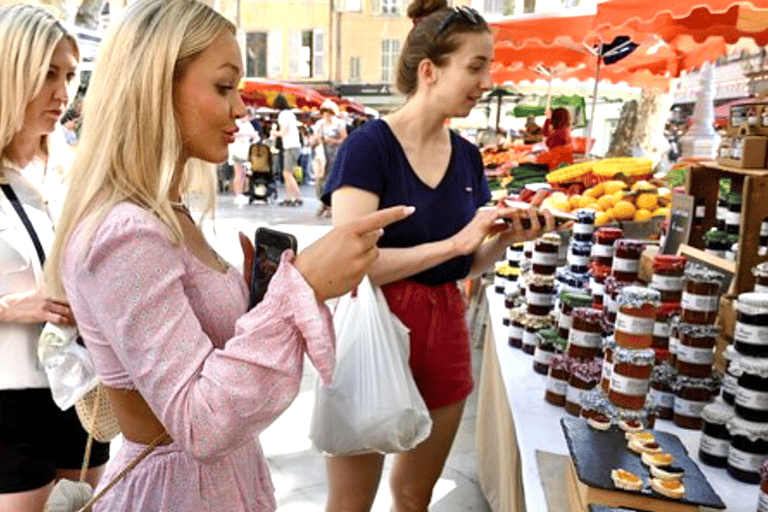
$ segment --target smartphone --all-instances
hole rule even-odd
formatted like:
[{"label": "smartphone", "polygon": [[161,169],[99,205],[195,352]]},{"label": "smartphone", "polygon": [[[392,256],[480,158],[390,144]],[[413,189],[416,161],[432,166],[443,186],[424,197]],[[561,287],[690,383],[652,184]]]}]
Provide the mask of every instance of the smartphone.
[{"label": "smartphone", "polygon": [[249,309],[254,307],[263,299],[270,281],[279,266],[281,256],[285,250],[290,249],[295,253],[297,252],[297,240],[293,235],[263,227],[256,229],[254,246],[255,252],[252,265]]}]

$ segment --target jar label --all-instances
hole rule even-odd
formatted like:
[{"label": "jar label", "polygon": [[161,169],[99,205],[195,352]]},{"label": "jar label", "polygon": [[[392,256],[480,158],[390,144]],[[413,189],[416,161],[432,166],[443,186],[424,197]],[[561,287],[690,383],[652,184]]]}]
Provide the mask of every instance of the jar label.
[{"label": "jar label", "polygon": [[739,385],[735,394],[735,404],[750,409],[762,411],[768,411],[768,392],[761,392],[746,388]]},{"label": "jar label", "polygon": [[754,291],[754,292],[761,293],[768,293],[768,286],[759,284],[755,284]]},{"label": "jar label", "polygon": [[760,237],[761,236],[768,236],[768,222],[765,221],[761,223]]},{"label": "jar label", "polygon": [[532,333],[526,330],[525,329],[522,340],[523,341],[523,345],[531,345],[535,346],[538,345],[538,338],[536,334],[537,333]]},{"label": "jar label", "polygon": [[666,409],[673,409],[675,397],[674,394],[670,392],[666,392],[655,389],[651,387],[648,393],[648,401],[650,407],[656,407]]},{"label": "jar label", "polygon": [[703,408],[710,402],[706,401],[693,401],[680,398],[676,396],[674,400],[674,404],[673,409],[674,413],[683,416],[694,418],[700,418]]},{"label": "jar label", "polygon": [[681,305],[683,309],[687,310],[703,312],[708,312],[717,311],[718,307],[718,301],[719,297],[716,295],[711,296],[707,295],[700,295],[694,294],[684,291],[682,297]]},{"label": "jar label", "polygon": [[577,329],[571,328],[568,341],[570,344],[586,348],[596,348],[600,346],[601,340],[601,333],[586,332]]},{"label": "jar label", "polygon": [[726,224],[729,225],[737,225],[737,226],[741,224],[741,213],[739,212],[731,212],[729,210],[726,216]]},{"label": "jar label", "polygon": [[514,293],[517,289],[518,288],[517,283],[516,281],[507,280],[506,284],[505,285],[505,294],[510,294]]},{"label": "jar label", "polygon": [[568,382],[564,380],[554,378],[550,376],[547,382],[547,391],[555,394],[565,396],[567,391],[568,386]]},{"label": "jar label", "polygon": [[612,258],[614,253],[614,249],[612,245],[606,245],[597,243],[592,246],[591,252],[591,256],[596,257],[605,257]]},{"label": "jar label", "polygon": [[534,251],[532,257],[532,263],[535,264],[549,266],[556,266],[558,261],[558,252],[551,253],[547,253],[536,251]]},{"label": "jar label", "polygon": [[505,277],[496,275],[494,279],[494,286],[498,288],[504,288],[506,285],[506,281],[507,281]]},{"label": "jar label", "polygon": [[711,365],[714,361],[714,351],[710,348],[703,348],[691,347],[682,343],[680,343],[676,348],[677,359],[686,363],[700,365]]},{"label": "jar label", "polygon": [[757,512],[768,512],[768,494],[765,493],[761,491],[758,499]]},{"label": "jar label", "polygon": [[604,360],[602,370],[601,381],[606,380],[610,382],[613,372],[613,367],[614,367],[613,363]]},{"label": "jar label", "polygon": [[599,296],[604,295],[604,289],[605,287],[603,283],[598,283],[594,278],[590,278],[590,282],[589,283],[590,289],[593,295],[597,295]]},{"label": "jar label", "polygon": [[519,262],[521,259],[523,254],[522,250],[515,250],[510,246],[511,247],[507,247],[506,255],[508,260],[511,261],[515,261]]},{"label": "jar label", "polygon": [[735,396],[738,386],[737,382],[738,378],[727,373],[723,377],[723,387],[722,389],[724,393],[728,393]]},{"label": "jar label", "polygon": [[588,266],[591,257],[587,256],[576,255],[569,251],[567,259],[568,264],[572,266],[581,266],[583,267]]},{"label": "jar label", "polygon": [[671,327],[668,322],[654,322],[653,335],[655,337],[664,338],[668,338],[670,335]]},{"label": "jar label", "polygon": [[610,382],[610,389],[621,394],[631,396],[644,396],[648,393],[649,387],[649,379],[641,379],[623,376],[615,371],[612,374]]},{"label": "jar label", "polygon": [[735,448],[731,445],[729,449],[728,458],[728,464],[733,467],[743,471],[757,473],[765,460],[768,460],[768,455],[764,454],[760,454],[748,453]]},{"label": "jar label", "polygon": [[727,457],[729,452],[730,441],[712,437],[706,434],[702,433],[700,443],[700,449],[707,454],[718,457]]},{"label": "jar label", "polygon": [[573,234],[592,234],[594,231],[594,224],[579,223],[575,223],[573,227]]},{"label": "jar label", "polygon": [[683,277],[673,277],[656,274],[653,274],[650,286],[652,288],[663,291],[683,291]]},{"label": "jar label", "polygon": [[613,260],[612,270],[622,272],[634,273],[638,271],[639,267],[639,259],[629,259],[618,257],[614,257]]},{"label": "jar label", "polygon": [[695,217],[698,218],[703,218],[705,215],[705,205],[700,205],[695,207]]},{"label": "jar label", "polygon": [[615,326],[615,330],[634,335],[650,335],[653,333],[655,320],[652,318],[644,318],[635,316],[619,311],[616,317]]},{"label": "jar label", "polygon": [[734,331],[734,340],[744,343],[759,345],[768,345],[768,326],[758,326],[737,322]]},{"label": "jar label", "polygon": [[537,346],[535,350],[534,357],[534,362],[549,366],[554,355],[554,352],[546,351]]},{"label": "jar label", "polygon": [[511,324],[509,330],[508,336],[510,338],[522,340],[522,339],[524,335],[524,330],[522,327]]},{"label": "jar label", "polygon": [[525,297],[528,305],[547,306],[552,306],[554,300],[555,294],[553,293],[542,294],[542,293],[531,292],[530,289],[526,293]]},{"label": "jar label", "polygon": [[568,385],[566,395],[566,400],[572,403],[581,405],[582,396],[587,390],[580,389],[570,385]]},{"label": "jar label", "polygon": [[572,325],[572,318],[568,315],[564,313],[560,312],[559,317],[558,323],[558,327],[564,329],[570,329]]}]

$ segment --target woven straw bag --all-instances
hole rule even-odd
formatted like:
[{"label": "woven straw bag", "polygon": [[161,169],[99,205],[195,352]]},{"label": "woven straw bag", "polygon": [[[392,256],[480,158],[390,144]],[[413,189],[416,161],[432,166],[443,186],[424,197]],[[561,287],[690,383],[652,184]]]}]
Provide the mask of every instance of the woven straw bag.
[{"label": "woven straw bag", "polygon": [[120,429],[112,407],[108,399],[107,394],[100,382],[98,385],[91,390],[75,403],[76,412],[81,423],[87,432],[93,436],[93,438],[100,442],[105,443],[110,441],[120,434]]}]

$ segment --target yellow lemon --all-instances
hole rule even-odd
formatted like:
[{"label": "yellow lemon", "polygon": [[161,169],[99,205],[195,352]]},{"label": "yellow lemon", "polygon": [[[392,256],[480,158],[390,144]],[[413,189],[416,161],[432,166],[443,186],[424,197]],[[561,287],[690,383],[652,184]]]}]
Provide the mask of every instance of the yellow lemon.
[{"label": "yellow lemon", "polygon": [[580,208],[584,208],[596,201],[595,200],[595,198],[589,195],[585,194],[585,195],[581,196],[580,201],[578,207]]},{"label": "yellow lemon", "polygon": [[579,208],[580,206],[580,202],[584,196],[577,194],[576,195],[570,196],[568,199],[571,208]]},{"label": "yellow lemon", "polygon": [[627,184],[622,181],[618,180],[613,180],[604,182],[604,189],[606,194],[613,194],[619,191],[627,188]]},{"label": "yellow lemon", "polygon": [[652,211],[656,209],[657,203],[657,198],[656,194],[650,193],[640,193],[637,197],[635,202],[638,208]]},{"label": "yellow lemon", "polygon": [[613,206],[617,205],[616,204],[624,199],[624,192],[625,191],[621,190],[607,196],[610,198],[611,204]]},{"label": "yellow lemon", "polygon": [[595,225],[602,225],[610,222],[613,220],[610,212],[599,212],[596,216],[595,221]]},{"label": "yellow lemon", "polygon": [[653,216],[662,216],[669,217],[670,213],[670,208],[666,207],[664,208],[658,208],[653,212]]},{"label": "yellow lemon", "polygon": [[593,201],[582,208],[592,209],[598,212],[600,212],[604,210],[601,206],[601,205],[596,202]]},{"label": "yellow lemon", "polygon": [[632,220],[634,217],[636,209],[634,205],[631,202],[622,200],[617,203],[616,204],[613,209],[613,215],[616,220]]},{"label": "yellow lemon", "polygon": [[604,183],[601,182],[595,186],[585,191],[585,195],[590,196],[593,198],[598,198],[605,193],[605,188]]},{"label": "yellow lemon", "polygon": [[649,210],[645,209],[639,209],[635,212],[634,219],[636,221],[643,221],[648,219],[652,217],[653,213]]},{"label": "yellow lemon", "polygon": [[657,188],[648,182],[643,180],[644,181],[639,181],[633,184],[630,191],[655,191]]},{"label": "yellow lemon", "polygon": [[601,208],[601,210],[605,211],[613,206],[614,204],[612,200],[612,196],[610,195],[604,195],[597,200],[597,204],[599,204]]}]

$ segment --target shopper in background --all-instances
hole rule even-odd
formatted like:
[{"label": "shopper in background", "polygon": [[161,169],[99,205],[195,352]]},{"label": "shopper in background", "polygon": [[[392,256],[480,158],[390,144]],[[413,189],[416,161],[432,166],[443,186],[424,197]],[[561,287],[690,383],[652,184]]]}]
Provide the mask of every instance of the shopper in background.
[{"label": "shopper in background", "polygon": [[[370,121],[355,131],[342,146],[326,186],[325,200],[331,199],[334,226],[341,226],[371,212],[403,201],[416,207],[415,215],[386,229],[379,243],[380,256],[369,272],[371,281],[381,286],[393,313],[410,329],[410,367],[433,420],[431,435],[414,449],[396,455],[390,479],[394,511],[426,511],[456,433],[466,398],[473,389],[469,336],[465,320],[465,303],[456,281],[481,274],[499,260],[510,243],[534,238],[554,226],[553,217],[546,211],[546,227],[541,226],[536,215],[531,215],[531,228],[524,232],[521,219],[529,213],[507,209],[479,210],[491,197],[478,148],[445,127],[449,118],[467,116],[491,84],[489,70],[493,55],[493,38],[489,27],[478,12],[464,6],[448,9],[445,0],[415,0],[407,10],[414,24],[403,46],[398,65],[396,86],[408,99],[401,109],[381,120]],[[369,454],[353,456],[330,456],[326,459],[329,489],[327,511],[369,511],[374,499],[383,467],[383,454]],[[503,217],[510,218],[510,227],[496,221]],[[534,204],[540,204],[544,194],[538,194]]]},{"label": "shopper in background", "polygon": [[543,135],[546,137],[545,142],[548,148],[552,149],[556,147],[569,145],[571,144],[570,123],[570,114],[567,108],[559,107],[552,111],[545,122],[543,129]]},{"label": "shopper in background", "polygon": [[279,204],[285,206],[299,206],[303,204],[299,187],[293,173],[298,164],[301,144],[298,121],[295,115],[291,110],[287,100],[284,95],[280,94],[275,98],[273,106],[280,111],[277,118],[278,128],[275,135],[280,138],[282,145],[282,152],[283,156],[282,171],[285,187],[285,197]]},{"label": "shopper in background", "polygon": [[[53,238],[53,225],[41,184],[46,172],[52,172],[53,148],[48,139],[69,103],[69,87],[75,83],[79,51],[75,38],[47,11],[30,5],[9,5],[0,8],[0,129],[2,160],[0,167],[0,275],[0,510],[4,512],[41,512],[57,478],[78,479],[84,455],[87,435],[81,426],[74,410],[61,411],[52,399],[47,377],[37,360],[37,345],[42,325],[46,322],[74,326],[73,313],[66,301],[52,299],[43,290],[42,263]],[[93,485],[97,483],[109,455],[108,444],[94,443],[86,479]],[[15,197],[30,223],[29,230],[13,206]]]},{"label": "shopper in background", "polygon": [[[340,146],[347,137],[347,131],[344,123],[337,117],[339,112],[338,106],[331,100],[325,100],[321,106],[320,111],[322,118],[315,123],[314,128],[314,142],[322,145],[325,158],[325,166],[321,174],[316,174],[316,190],[319,198],[321,198],[323,193],[326,181],[338,153]],[[330,208],[321,201],[321,205],[317,213],[318,216],[330,216]]]},{"label": "shopper in background", "polygon": [[[131,3],[106,35],[86,97],[81,145],[71,172],[71,184],[46,271],[46,282],[55,297],[68,298],[98,376],[106,388],[124,437],[120,450],[108,467],[101,485],[112,480],[152,442],[162,442],[94,505],[94,512],[179,511],[274,512],[274,489],[257,435],[291,404],[299,390],[306,352],[327,383],[335,363],[331,316],[323,301],[346,292],[358,283],[377,254],[375,244],[384,225],[404,218],[412,209],[396,207],[333,230],[296,256],[286,251],[262,301],[248,312],[247,276],[254,248],[241,233],[246,279],[212,249],[181,200],[187,186],[200,180],[210,184],[204,196],[208,205],[216,204],[212,168],[200,163],[225,161],[237,123],[246,113],[237,86],[243,74],[235,25],[211,8],[195,0],[142,0]],[[45,424],[44,433],[59,443],[61,434]]]}]

